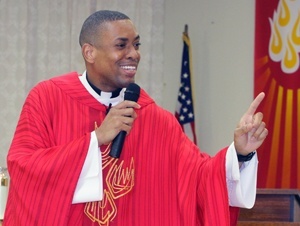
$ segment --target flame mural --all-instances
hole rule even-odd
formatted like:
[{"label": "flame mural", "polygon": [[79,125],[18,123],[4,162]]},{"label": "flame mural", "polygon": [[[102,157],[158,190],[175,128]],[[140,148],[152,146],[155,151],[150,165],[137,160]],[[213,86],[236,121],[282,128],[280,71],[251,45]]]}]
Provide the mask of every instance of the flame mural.
[{"label": "flame mural", "polygon": [[256,0],[255,44],[255,65],[254,92],[255,96],[262,91],[266,92],[266,97],[259,110],[263,112],[266,124],[269,130],[269,134],[265,142],[260,149],[258,153],[260,162],[259,166],[258,185],[259,188],[296,188],[300,189],[300,72],[299,63],[300,41],[300,0],[281,0],[277,1],[271,0]]}]

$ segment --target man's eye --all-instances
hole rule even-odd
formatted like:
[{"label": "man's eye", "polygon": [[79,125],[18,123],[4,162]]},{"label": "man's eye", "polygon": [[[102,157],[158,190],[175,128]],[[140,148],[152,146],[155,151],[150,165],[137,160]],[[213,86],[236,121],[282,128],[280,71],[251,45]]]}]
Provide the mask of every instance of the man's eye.
[{"label": "man's eye", "polygon": [[140,46],[142,44],[139,42],[134,44],[136,46]]},{"label": "man's eye", "polygon": [[116,46],[120,48],[123,48],[127,45],[125,44],[117,44]]},{"label": "man's eye", "polygon": [[135,42],[134,46],[137,50],[141,44],[140,42],[136,43]]}]

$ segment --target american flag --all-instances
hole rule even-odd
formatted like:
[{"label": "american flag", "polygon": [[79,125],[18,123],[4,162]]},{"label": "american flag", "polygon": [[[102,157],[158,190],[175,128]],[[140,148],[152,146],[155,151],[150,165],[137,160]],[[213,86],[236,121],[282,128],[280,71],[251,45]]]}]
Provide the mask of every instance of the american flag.
[{"label": "american flag", "polygon": [[190,52],[189,48],[190,46],[190,41],[187,32],[183,32],[183,52],[182,56],[181,75],[181,84],[179,89],[177,105],[175,115],[182,127],[186,135],[196,144],[197,144],[195,129],[195,122],[193,103],[192,93],[191,78]]}]

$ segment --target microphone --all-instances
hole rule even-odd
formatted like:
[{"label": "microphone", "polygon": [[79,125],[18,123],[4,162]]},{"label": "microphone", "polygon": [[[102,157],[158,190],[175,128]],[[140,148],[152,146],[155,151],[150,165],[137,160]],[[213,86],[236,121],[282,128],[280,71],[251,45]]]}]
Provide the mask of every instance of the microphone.
[{"label": "microphone", "polygon": [[[114,158],[119,158],[122,150],[126,134],[126,131],[120,131],[118,135],[116,136],[112,142],[111,149],[109,155]],[[128,100],[132,101],[137,102],[138,99],[140,94],[140,88],[137,84],[133,83],[132,83],[130,84],[129,84],[125,92],[124,99],[124,100]]]}]

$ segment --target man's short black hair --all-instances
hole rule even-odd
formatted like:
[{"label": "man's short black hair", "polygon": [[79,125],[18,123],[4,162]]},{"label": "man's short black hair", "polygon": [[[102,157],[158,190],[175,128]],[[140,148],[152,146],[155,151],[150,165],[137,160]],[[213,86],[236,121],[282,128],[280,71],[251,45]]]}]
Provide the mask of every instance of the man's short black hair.
[{"label": "man's short black hair", "polygon": [[92,14],[87,18],[83,24],[80,34],[79,39],[79,43],[81,47],[84,43],[95,44],[96,39],[98,34],[98,30],[100,26],[101,25],[105,22],[130,19],[128,16],[120,12],[116,11],[105,10],[101,10]]}]

